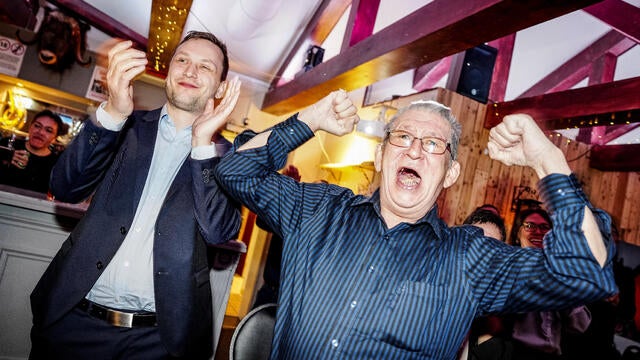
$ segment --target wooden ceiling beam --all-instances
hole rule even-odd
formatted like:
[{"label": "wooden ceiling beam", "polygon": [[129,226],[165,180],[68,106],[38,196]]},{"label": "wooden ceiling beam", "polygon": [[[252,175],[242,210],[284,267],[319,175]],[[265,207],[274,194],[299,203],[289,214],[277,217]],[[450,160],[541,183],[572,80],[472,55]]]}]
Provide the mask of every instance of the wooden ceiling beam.
[{"label": "wooden ceiling beam", "polygon": [[493,70],[492,78],[488,98],[490,102],[497,102],[504,101],[508,81],[515,42],[516,35],[515,33],[490,42],[488,44],[498,50]]},{"label": "wooden ceiling beam", "polygon": [[351,3],[351,0],[325,0],[320,6],[317,19],[311,23],[314,25],[309,29],[310,33],[309,39],[317,44],[322,44],[329,35],[344,13]]},{"label": "wooden ceiling beam", "polygon": [[341,88],[349,91],[363,87],[402,72],[465,50],[474,46],[515,33],[520,30],[593,4],[597,0],[568,0],[551,2],[544,0],[516,1],[499,0],[435,0],[367,38],[291,81],[269,91],[264,98],[262,110],[279,115],[291,112],[315,102],[331,91]]},{"label": "wooden ceiling beam", "polygon": [[586,12],[604,22],[626,36],[632,39],[637,43],[640,43],[640,9],[622,0],[606,0],[582,9]]},{"label": "wooden ceiling beam", "polygon": [[589,164],[590,167],[603,171],[616,171],[620,172],[635,171],[640,171],[640,157],[636,156],[640,151],[640,144],[632,144],[628,145],[593,145],[590,151]]},{"label": "wooden ceiling beam", "polygon": [[[498,124],[505,115],[517,113],[526,113],[532,116],[544,130],[562,129],[566,128],[565,122],[557,122],[558,120],[621,112],[633,112],[632,122],[640,122],[640,116],[636,117],[636,113],[640,114],[640,77],[628,79],[581,88],[546,94],[493,104],[488,108],[485,121],[485,127],[490,128]],[[595,124],[575,125],[579,127],[585,127],[603,124]],[[617,120],[622,120],[619,116]]]},{"label": "wooden ceiling beam", "polygon": [[433,88],[448,72],[450,68],[452,60],[452,56],[449,56],[442,59],[419,67],[414,73],[413,85],[412,88],[418,92]]},{"label": "wooden ceiling beam", "polygon": [[380,0],[353,0],[350,14],[346,30],[343,38],[342,47],[342,51],[353,45],[372,35],[376,20],[380,3]]},{"label": "wooden ceiling beam", "polygon": [[516,98],[527,98],[554,91],[559,91],[569,89],[583,79],[588,75],[591,64],[600,58],[605,54],[615,49],[616,55],[628,50],[637,44],[615,30],[611,30],[580,52],[568,60],[520,95]]},{"label": "wooden ceiling beam", "polygon": [[635,123],[627,125],[611,126],[607,127],[607,131],[606,131],[601,140],[603,145],[608,143],[640,127],[640,123]]},{"label": "wooden ceiling beam", "polygon": [[350,4],[352,0],[322,0],[311,19],[307,24],[305,28],[299,35],[288,54],[283,60],[270,85],[271,89],[276,88],[282,81],[282,75],[286,70],[292,60],[296,55],[304,43],[309,40],[313,43],[318,45],[323,43],[340,19]]},{"label": "wooden ceiling beam", "polygon": [[77,15],[81,20],[86,22],[99,30],[112,37],[131,40],[141,51],[146,51],[148,42],[147,38],[139,34],[113,18],[82,0],[47,0],[57,7]]}]

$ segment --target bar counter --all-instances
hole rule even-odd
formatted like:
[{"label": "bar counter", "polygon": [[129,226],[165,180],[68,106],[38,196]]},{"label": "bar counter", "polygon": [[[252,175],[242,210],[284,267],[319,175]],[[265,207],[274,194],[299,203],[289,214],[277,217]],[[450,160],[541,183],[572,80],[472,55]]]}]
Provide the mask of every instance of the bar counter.
[{"label": "bar counter", "polygon": [[[48,199],[46,195],[12,187],[0,185],[0,359],[27,359],[30,349],[29,333],[32,321],[29,296],[35,285],[69,233],[86,211],[89,203],[70,204]],[[210,249],[211,281],[214,318],[214,350],[217,344],[229,296],[231,284],[240,254],[247,251],[244,243],[234,240]]]},{"label": "bar counter", "polygon": [[0,184],[0,358],[27,359],[30,347],[29,334],[31,326],[31,315],[29,295],[42,274],[68,234],[83,215],[87,207],[87,203],[71,204],[47,200],[47,195]]}]

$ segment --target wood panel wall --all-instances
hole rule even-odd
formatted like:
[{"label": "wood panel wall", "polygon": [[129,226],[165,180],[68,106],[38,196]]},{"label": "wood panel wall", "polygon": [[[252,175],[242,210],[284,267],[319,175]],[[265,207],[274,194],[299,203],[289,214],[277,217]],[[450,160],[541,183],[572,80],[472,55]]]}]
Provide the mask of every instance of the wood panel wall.
[{"label": "wood panel wall", "polygon": [[[458,153],[462,171],[456,184],[443,192],[438,201],[441,217],[450,225],[462,223],[465,217],[478,206],[487,203],[497,206],[505,219],[508,233],[515,214],[512,210],[512,202],[515,192],[528,186],[532,191],[523,193],[525,198],[538,199],[537,184],[538,180],[537,175],[531,169],[514,166],[510,167],[489,158],[486,152],[489,130],[484,128],[485,113],[488,106],[453,92],[442,89],[435,89],[427,92],[398,99],[395,106],[400,107],[418,99],[433,99],[449,106],[462,124],[463,130]],[[565,154],[571,168],[583,185],[583,189],[594,205],[608,212],[618,226],[622,239],[630,243],[640,245],[640,172],[603,172],[589,167],[589,146],[563,137],[555,133],[550,133],[552,140]]]}]

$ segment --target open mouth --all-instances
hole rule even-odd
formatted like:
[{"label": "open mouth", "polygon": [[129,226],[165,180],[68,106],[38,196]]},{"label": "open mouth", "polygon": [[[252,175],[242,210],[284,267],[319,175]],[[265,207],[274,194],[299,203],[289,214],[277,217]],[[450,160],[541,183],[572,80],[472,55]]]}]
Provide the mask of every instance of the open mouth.
[{"label": "open mouth", "polygon": [[414,188],[421,183],[421,178],[417,172],[413,169],[405,167],[401,167],[398,171],[397,175],[398,183],[405,188],[409,189]]},{"label": "open mouth", "polygon": [[532,239],[528,240],[530,241],[532,245],[538,248],[542,248],[543,246],[543,240],[541,239]]}]

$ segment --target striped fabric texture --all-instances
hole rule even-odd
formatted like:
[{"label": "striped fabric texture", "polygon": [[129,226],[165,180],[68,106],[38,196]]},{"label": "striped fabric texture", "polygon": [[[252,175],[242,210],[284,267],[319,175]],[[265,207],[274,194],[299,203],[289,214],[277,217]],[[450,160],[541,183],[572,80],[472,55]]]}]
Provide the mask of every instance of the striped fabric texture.
[{"label": "striped fabric texture", "polygon": [[[481,229],[471,226],[450,227],[441,220],[436,206],[415,224],[402,223],[391,229],[387,228],[380,214],[379,193],[365,198],[337,185],[300,183],[276,172],[286,164],[287,154],[314,136],[311,130],[294,116],[271,129],[267,147],[229,153],[215,169],[218,180],[231,196],[250,208],[284,239],[279,305],[271,359],[454,359],[474,317],[489,313],[520,312],[569,308],[611,295],[616,291],[611,265],[614,250],[610,235],[610,220],[607,214],[593,208],[580,189],[575,177],[556,174],[541,179],[539,187],[556,227],[545,237],[545,249],[521,249],[484,236]],[[608,246],[609,256],[606,266],[601,268],[591,254],[581,230],[585,206],[592,208]],[[236,148],[254,134],[246,132],[236,138]]]}]

